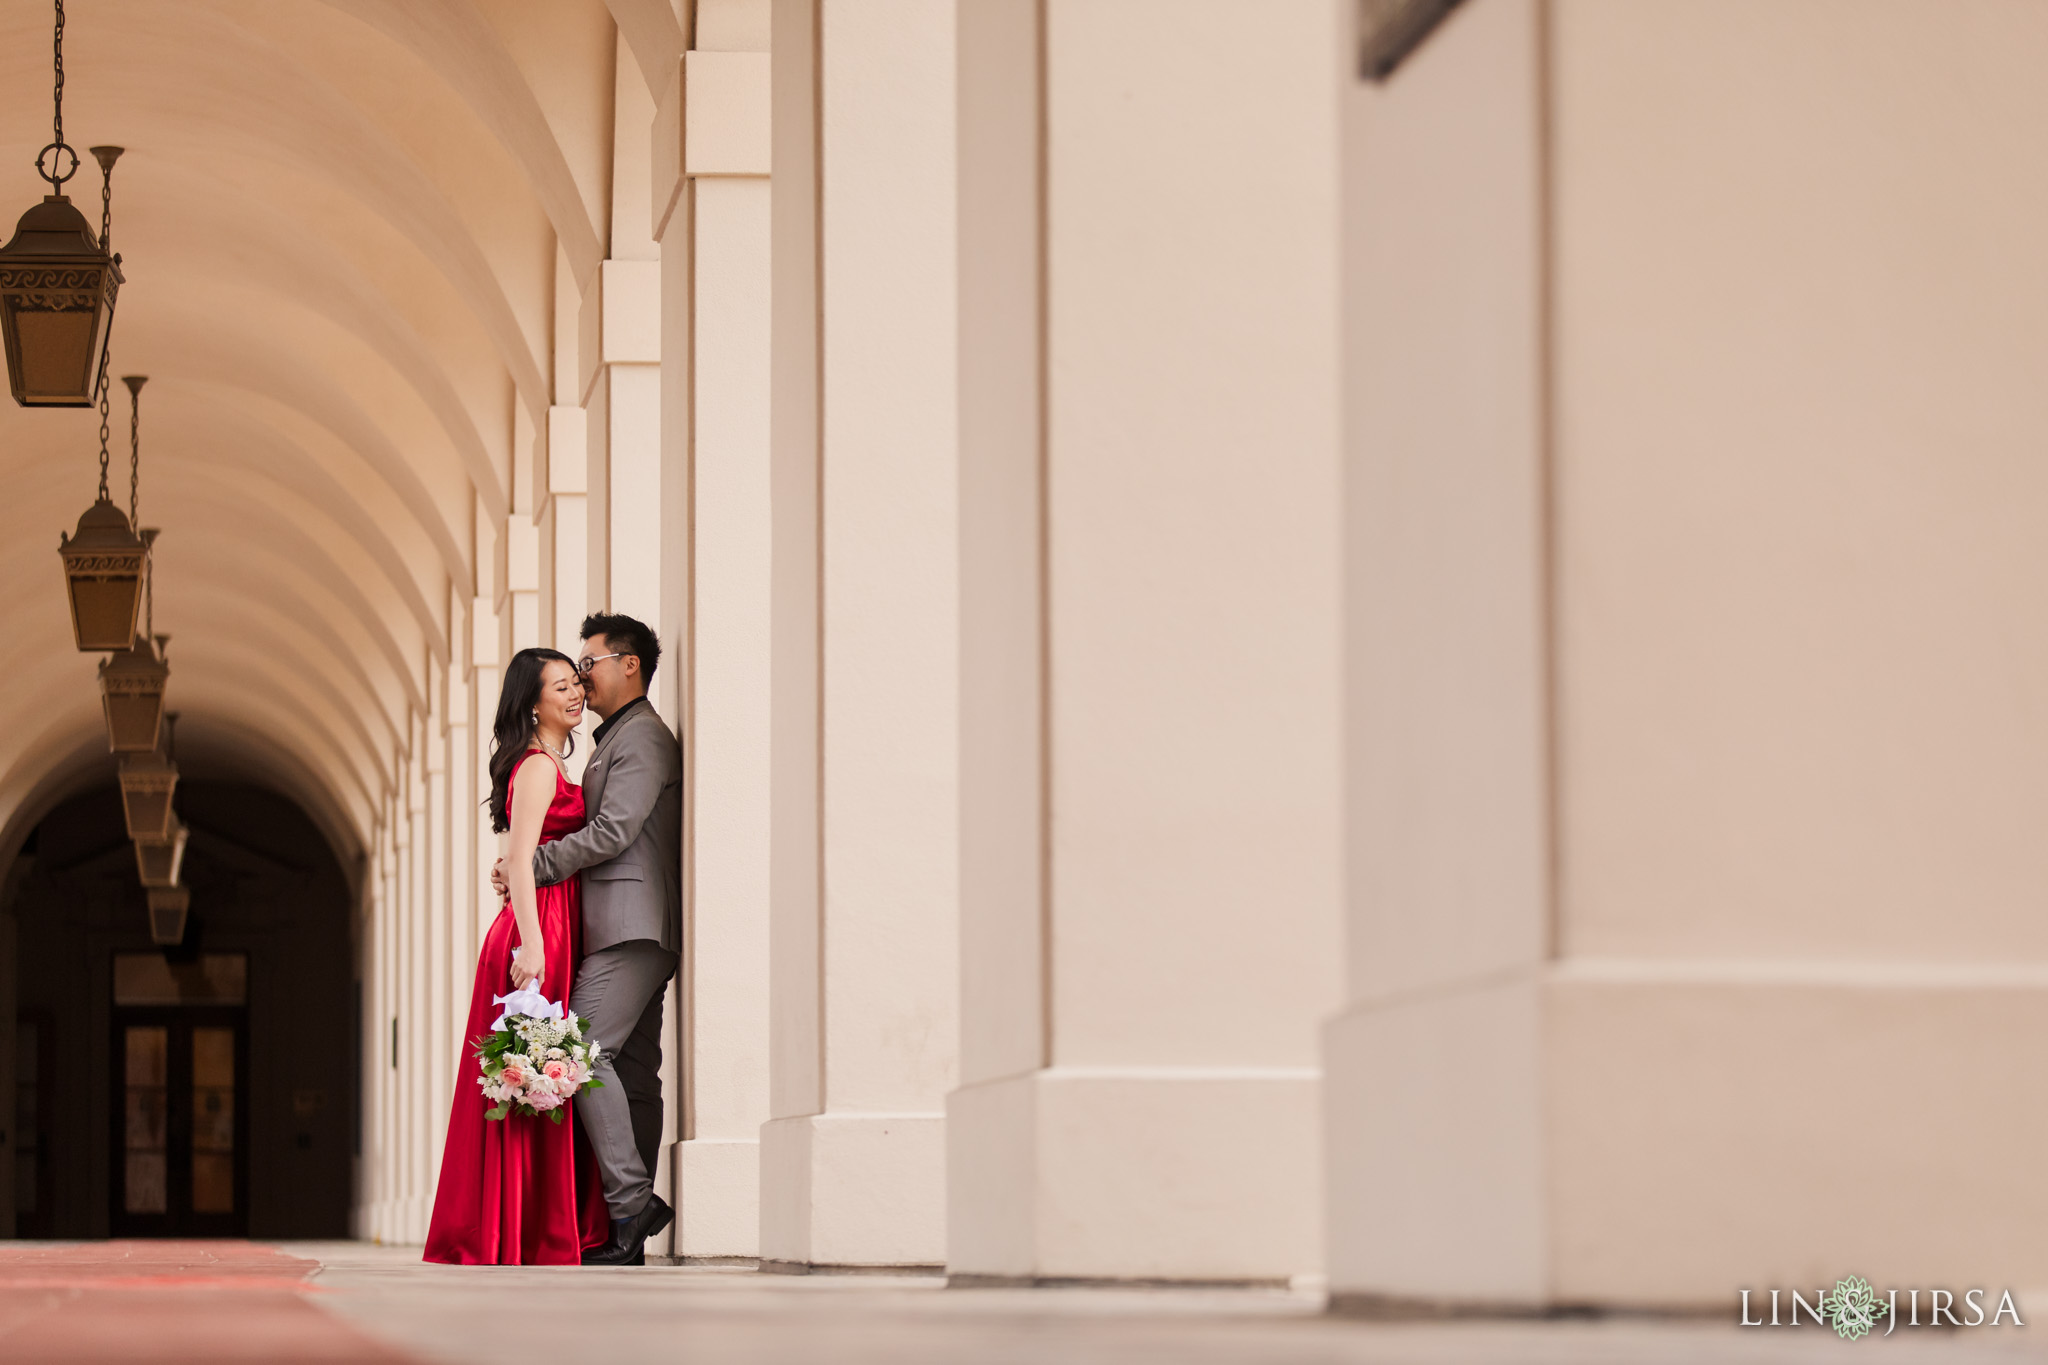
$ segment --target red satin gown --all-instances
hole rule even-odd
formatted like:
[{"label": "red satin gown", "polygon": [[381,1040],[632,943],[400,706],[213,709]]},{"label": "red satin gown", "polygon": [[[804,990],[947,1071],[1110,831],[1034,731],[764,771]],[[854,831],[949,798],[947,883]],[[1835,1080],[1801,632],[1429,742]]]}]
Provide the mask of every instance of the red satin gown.
[{"label": "red satin gown", "polygon": [[[513,1114],[501,1120],[486,1120],[475,1041],[488,1033],[502,1009],[492,998],[511,992],[510,968],[520,934],[509,902],[492,923],[481,948],[436,1196],[423,1260],[449,1264],[579,1264],[583,1248],[602,1245],[610,1236],[609,1216],[595,1170],[585,1158],[579,1176],[572,1100],[563,1105],[564,1121]],[[580,876],[535,891],[545,962],[539,989],[549,1001],[566,1003],[581,954]],[[587,820],[582,792],[556,769],[556,788],[539,837],[544,844],[582,828]]]}]

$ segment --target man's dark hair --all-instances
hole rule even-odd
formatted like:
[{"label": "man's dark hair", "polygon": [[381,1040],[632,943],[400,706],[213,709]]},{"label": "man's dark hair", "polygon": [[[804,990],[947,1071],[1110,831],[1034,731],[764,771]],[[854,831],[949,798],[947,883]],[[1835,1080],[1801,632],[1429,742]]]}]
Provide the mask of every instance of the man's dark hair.
[{"label": "man's dark hair", "polygon": [[608,642],[608,647],[619,653],[638,657],[643,684],[650,685],[660,658],[661,647],[655,632],[637,619],[620,614],[594,613],[584,617],[580,630],[581,639],[601,637]]}]

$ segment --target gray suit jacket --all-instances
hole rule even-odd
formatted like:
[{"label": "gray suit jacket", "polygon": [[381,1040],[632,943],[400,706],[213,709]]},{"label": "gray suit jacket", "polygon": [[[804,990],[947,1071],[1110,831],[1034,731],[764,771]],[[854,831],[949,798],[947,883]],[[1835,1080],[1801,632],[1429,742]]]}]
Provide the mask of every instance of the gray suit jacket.
[{"label": "gray suit jacket", "polygon": [[587,953],[629,940],[654,940],[670,951],[680,951],[681,760],[677,740],[649,702],[621,715],[587,765],[582,784],[589,820],[583,829],[538,847],[533,858],[536,884],[555,884],[582,870],[583,950]]}]

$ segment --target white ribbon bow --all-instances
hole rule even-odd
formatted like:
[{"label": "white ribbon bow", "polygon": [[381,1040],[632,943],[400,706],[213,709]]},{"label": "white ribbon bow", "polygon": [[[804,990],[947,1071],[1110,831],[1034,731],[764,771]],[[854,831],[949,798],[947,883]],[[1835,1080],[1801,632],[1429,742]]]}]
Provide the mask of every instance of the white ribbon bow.
[{"label": "white ribbon bow", "polygon": [[493,1003],[504,1006],[504,1010],[491,1028],[494,1033],[504,1028],[508,1019],[516,1014],[542,1019],[561,1019],[563,1015],[563,1004],[548,1001],[539,991],[527,986],[507,994],[494,997]]}]

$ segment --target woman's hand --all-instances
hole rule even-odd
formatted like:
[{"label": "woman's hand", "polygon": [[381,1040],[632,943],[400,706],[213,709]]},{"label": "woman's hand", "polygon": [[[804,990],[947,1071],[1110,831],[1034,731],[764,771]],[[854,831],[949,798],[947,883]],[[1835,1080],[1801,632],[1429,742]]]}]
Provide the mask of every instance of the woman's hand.
[{"label": "woman's hand", "polygon": [[522,944],[514,954],[510,971],[512,986],[516,990],[538,985],[542,978],[545,964],[544,953],[538,944]]}]

